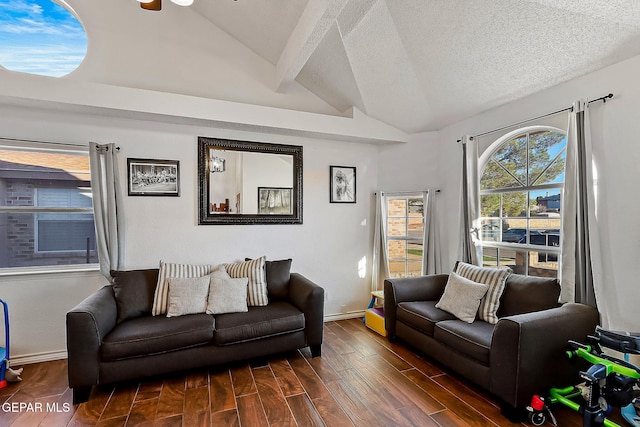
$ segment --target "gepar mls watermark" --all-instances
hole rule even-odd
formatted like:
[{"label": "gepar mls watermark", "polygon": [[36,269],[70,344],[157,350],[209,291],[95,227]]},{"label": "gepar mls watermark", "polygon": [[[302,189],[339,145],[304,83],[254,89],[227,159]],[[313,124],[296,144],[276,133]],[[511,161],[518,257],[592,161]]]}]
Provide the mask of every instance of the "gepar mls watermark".
[{"label": "gepar mls watermark", "polygon": [[40,402],[4,402],[0,407],[3,413],[30,413],[53,412],[62,412],[66,413],[71,411],[71,404],[67,402],[61,404],[58,402],[48,402],[44,403]]}]

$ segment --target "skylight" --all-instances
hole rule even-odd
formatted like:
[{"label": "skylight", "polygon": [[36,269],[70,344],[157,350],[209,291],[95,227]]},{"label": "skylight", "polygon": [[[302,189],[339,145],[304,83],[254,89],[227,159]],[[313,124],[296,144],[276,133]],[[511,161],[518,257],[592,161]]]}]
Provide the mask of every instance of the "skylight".
[{"label": "skylight", "polygon": [[85,57],[87,49],[87,38],[84,29],[78,20],[66,7],[62,6],[63,2],[55,2],[51,0],[0,0],[0,66],[8,70],[57,77],[64,76],[77,68]]}]

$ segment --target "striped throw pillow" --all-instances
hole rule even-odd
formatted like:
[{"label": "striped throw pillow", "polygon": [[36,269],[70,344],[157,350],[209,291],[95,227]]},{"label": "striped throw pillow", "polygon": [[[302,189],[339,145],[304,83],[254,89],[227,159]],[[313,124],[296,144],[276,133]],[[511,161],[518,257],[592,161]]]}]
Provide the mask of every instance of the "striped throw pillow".
[{"label": "striped throw pillow", "polygon": [[459,262],[455,271],[460,276],[478,283],[483,283],[489,285],[489,289],[481,302],[478,312],[479,319],[495,325],[498,321],[497,313],[502,295],[504,290],[506,281],[511,272],[510,270],[481,267],[461,262]]},{"label": "striped throw pillow", "polygon": [[266,306],[268,302],[266,278],[266,271],[265,267],[266,257],[262,257],[248,261],[229,264],[224,264],[225,269],[231,278],[248,278],[247,299],[248,306]]},{"label": "striped throw pillow", "polygon": [[192,278],[205,276],[210,274],[219,266],[213,265],[194,265],[188,264],[166,263],[160,260],[160,266],[158,280],[156,287],[152,312],[152,316],[164,315],[168,312],[169,290],[168,278]]}]

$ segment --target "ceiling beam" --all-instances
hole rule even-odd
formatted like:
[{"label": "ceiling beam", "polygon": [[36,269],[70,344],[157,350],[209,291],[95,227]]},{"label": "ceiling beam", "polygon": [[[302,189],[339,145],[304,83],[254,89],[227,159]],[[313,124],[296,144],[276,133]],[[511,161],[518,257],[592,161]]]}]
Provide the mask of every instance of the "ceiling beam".
[{"label": "ceiling beam", "polygon": [[41,110],[70,115],[84,114],[102,118],[109,117],[128,120],[139,120],[144,129],[149,126],[143,122],[160,122],[160,126],[186,126],[189,134],[195,135],[207,129],[224,129],[236,133],[250,132],[256,134],[240,138],[263,138],[269,134],[313,138],[325,141],[341,141],[383,145],[409,141],[409,134],[375,119],[354,108],[346,116],[337,116],[213,99],[67,79],[61,79],[18,72],[0,71],[0,117],[13,109]]},{"label": "ceiling beam", "polygon": [[291,35],[276,65],[276,91],[281,92],[285,91],[288,85],[293,82],[326,35],[349,0],[310,0]]}]

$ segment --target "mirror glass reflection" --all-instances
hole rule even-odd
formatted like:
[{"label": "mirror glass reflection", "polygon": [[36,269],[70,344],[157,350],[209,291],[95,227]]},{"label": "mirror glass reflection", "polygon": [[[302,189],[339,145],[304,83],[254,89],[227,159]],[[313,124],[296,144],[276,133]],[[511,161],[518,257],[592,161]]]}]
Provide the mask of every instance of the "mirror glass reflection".
[{"label": "mirror glass reflection", "polygon": [[235,151],[211,148],[209,152],[209,193],[210,197],[209,214],[263,214],[288,215],[292,214],[293,166],[293,155],[288,155]]}]

